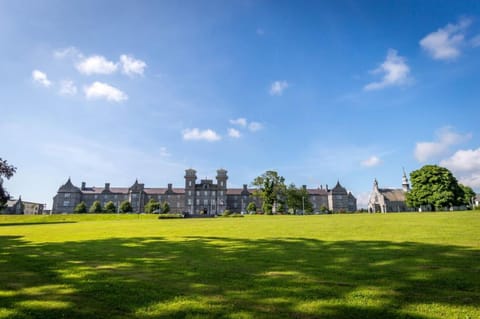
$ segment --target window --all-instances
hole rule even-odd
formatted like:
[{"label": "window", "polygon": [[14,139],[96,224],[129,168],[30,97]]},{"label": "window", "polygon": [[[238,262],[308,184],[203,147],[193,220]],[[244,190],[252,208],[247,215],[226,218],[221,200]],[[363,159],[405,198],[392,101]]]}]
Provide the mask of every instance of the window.
[{"label": "window", "polygon": [[212,205],[215,205],[216,202],[215,199],[212,199],[211,202]]},{"label": "window", "polygon": [[70,201],[67,200],[63,202],[63,206],[69,206],[70,205]]},{"label": "window", "polygon": [[188,199],[188,205],[192,205],[192,199]]},{"label": "window", "polygon": [[192,191],[188,191],[188,195],[191,196],[192,195]]},{"label": "window", "polygon": [[97,199],[98,197],[98,195],[96,193],[94,196],[94,199]]},{"label": "window", "polygon": [[200,200],[198,199],[196,199],[196,205],[199,205],[200,204]]},{"label": "window", "polygon": [[208,199],[204,199],[203,203],[205,205],[203,206],[208,206]]},{"label": "window", "polygon": [[[131,195],[132,199],[136,199],[137,198],[137,194],[135,193]],[[95,197],[96,199],[96,194]]]},{"label": "window", "polygon": [[223,196],[223,191],[220,191],[220,196]]},{"label": "window", "polygon": [[114,198],[115,199],[117,199],[117,195],[115,193]]},{"label": "window", "polygon": [[204,194],[206,196],[208,196],[208,191],[205,191]]},{"label": "window", "polygon": [[234,202],[234,208],[237,208],[238,207],[238,203],[236,202]]},{"label": "window", "polygon": [[212,196],[215,196],[216,195],[216,191],[212,191]]},{"label": "window", "polygon": [[224,186],[224,182],[222,180],[220,183],[220,186]]},{"label": "window", "polygon": [[70,193],[65,193],[64,196],[64,198],[70,198],[71,193],[70,195]]},{"label": "window", "polygon": [[200,192],[198,191],[196,191],[196,196],[200,196]]},{"label": "window", "polygon": [[190,186],[192,186],[192,181],[190,180],[188,184]]},{"label": "window", "polygon": [[177,208],[180,208],[180,202],[177,202]]}]

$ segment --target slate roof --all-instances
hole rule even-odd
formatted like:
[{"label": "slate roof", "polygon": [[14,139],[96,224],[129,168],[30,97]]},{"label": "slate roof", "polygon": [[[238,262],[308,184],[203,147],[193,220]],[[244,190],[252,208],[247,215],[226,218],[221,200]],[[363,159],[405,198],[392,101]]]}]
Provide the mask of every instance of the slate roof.
[{"label": "slate roof", "polygon": [[308,194],[311,195],[326,195],[324,196],[328,195],[328,191],[325,189],[317,188],[315,189],[307,189]]},{"label": "slate roof", "polygon": [[385,196],[385,198],[391,202],[395,201],[404,202],[406,199],[405,192],[401,189],[379,189],[379,192]]}]

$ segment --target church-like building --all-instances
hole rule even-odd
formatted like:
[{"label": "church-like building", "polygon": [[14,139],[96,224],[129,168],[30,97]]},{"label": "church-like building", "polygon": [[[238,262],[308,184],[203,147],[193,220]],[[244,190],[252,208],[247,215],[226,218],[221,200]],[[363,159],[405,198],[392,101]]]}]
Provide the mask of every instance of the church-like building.
[{"label": "church-like building", "polygon": [[402,180],[402,189],[379,188],[378,181],[374,178],[373,189],[369,198],[368,211],[372,213],[379,212],[383,213],[392,212],[399,212],[412,211],[406,204],[406,194],[410,189],[409,181],[404,170]]},{"label": "church-like building", "polygon": [[[195,214],[208,214],[213,215],[222,213],[227,209],[233,212],[246,212],[247,205],[254,201],[257,207],[261,207],[261,202],[258,197],[252,196],[255,189],[248,188],[245,183],[242,188],[227,188],[228,175],[226,170],[218,169],[215,181],[211,179],[203,179],[198,182],[195,169],[186,169],[184,178],[186,185],[182,188],[176,188],[169,184],[164,188],[149,188],[136,180],[131,187],[111,187],[109,183],[105,183],[104,187],[87,187],[85,182],[82,182],[81,187],[74,186],[69,177],[65,184],[60,187],[53,199],[52,213],[72,213],[77,205],[83,201],[88,208],[96,201],[100,201],[103,207],[107,202],[112,201],[118,209],[121,203],[126,200],[130,202],[134,212],[144,212],[144,207],[150,199],[160,202],[167,202],[172,212]],[[357,210],[356,198],[338,182],[334,189],[323,188],[307,189],[314,211],[320,211],[323,207],[335,212],[351,212]]]}]

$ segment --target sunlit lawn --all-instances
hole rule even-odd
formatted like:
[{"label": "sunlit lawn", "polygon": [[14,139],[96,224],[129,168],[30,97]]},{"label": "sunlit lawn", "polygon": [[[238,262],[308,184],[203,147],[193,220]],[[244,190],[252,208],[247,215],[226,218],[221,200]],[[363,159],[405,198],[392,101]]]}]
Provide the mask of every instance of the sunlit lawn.
[{"label": "sunlit lawn", "polygon": [[301,216],[251,216],[236,218],[159,220],[149,215],[0,216],[0,318],[464,318],[480,318],[480,212],[456,212],[452,213],[426,213]]}]

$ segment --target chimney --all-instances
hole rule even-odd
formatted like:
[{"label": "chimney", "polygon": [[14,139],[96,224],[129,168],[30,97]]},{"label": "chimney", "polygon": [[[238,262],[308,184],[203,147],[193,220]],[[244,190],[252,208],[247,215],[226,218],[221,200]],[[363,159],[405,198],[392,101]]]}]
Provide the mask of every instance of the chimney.
[{"label": "chimney", "polygon": [[245,191],[249,190],[247,188],[247,184],[243,184],[243,190]]},{"label": "chimney", "polygon": [[302,185],[302,189],[306,190],[307,188],[307,186],[306,185]]},{"label": "chimney", "polygon": [[110,191],[110,183],[105,183],[105,189],[106,191]]},{"label": "chimney", "polygon": [[168,185],[168,191],[172,191],[172,185],[170,182]]},{"label": "chimney", "polygon": [[86,186],[86,182],[82,182],[81,185],[81,190],[85,190]]}]

